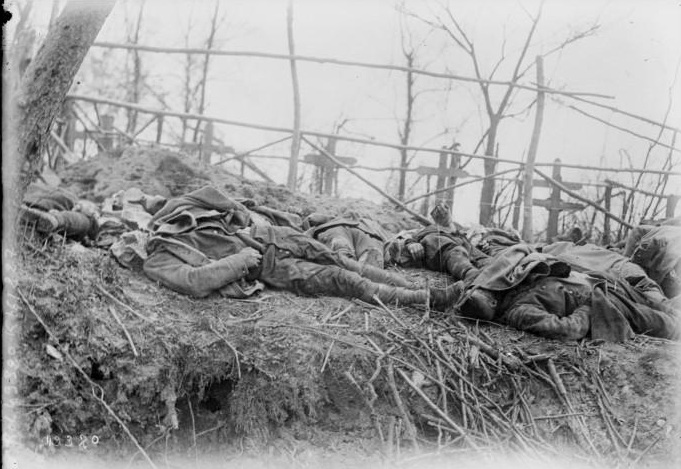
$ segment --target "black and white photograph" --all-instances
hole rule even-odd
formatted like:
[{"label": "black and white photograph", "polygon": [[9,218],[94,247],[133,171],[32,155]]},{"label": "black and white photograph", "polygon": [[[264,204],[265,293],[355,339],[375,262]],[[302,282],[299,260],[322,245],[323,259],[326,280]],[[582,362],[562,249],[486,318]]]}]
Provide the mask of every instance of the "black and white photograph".
[{"label": "black and white photograph", "polygon": [[2,137],[3,236],[2,241],[2,465],[7,468],[298,469],[544,468],[659,469],[681,466],[681,6],[679,0],[6,0],[3,4]]}]

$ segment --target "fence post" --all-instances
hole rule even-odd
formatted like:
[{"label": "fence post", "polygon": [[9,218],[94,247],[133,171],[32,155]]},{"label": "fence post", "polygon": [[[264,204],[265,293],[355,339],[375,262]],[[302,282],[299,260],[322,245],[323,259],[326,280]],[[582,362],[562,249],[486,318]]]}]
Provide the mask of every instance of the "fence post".
[{"label": "fence post", "polygon": [[161,114],[157,114],[157,128],[156,143],[160,143],[161,141],[163,130],[163,124],[164,116]]},{"label": "fence post", "polygon": [[101,145],[105,151],[109,151],[113,149],[114,143],[114,116],[110,114],[105,114],[101,116]]},{"label": "fence post", "polygon": [[64,111],[63,111],[65,123],[64,131],[63,136],[63,140],[69,150],[73,151],[75,143],[76,137],[76,118],[74,114],[73,107],[73,100],[67,99],[64,104]]},{"label": "fence post", "polygon": [[213,144],[213,121],[208,121],[205,126],[204,131],[202,142],[200,149],[200,155],[199,159],[204,165],[210,164],[211,157]]},{"label": "fence post", "polygon": [[[450,155],[450,170],[454,171],[455,170],[460,168],[460,156],[457,152]],[[450,208],[453,208],[454,198],[454,189],[450,188],[446,193],[447,200]],[[452,186],[456,184],[457,178],[456,176],[449,176],[447,184],[448,186]],[[459,145],[458,143],[454,143],[454,150],[458,149]]]},{"label": "fence post", "polygon": [[666,208],[666,218],[673,218],[675,213],[677,204],[679,200],[679,196],[677,195],[671,195],[667,197]]},{"label": "fence post", "polygon": [[[448,163],[448,153],[442,152],[439,155],[438,174],[436,182],[436,190],[442,189],[446,187],[447,177],[446,175],[448,168],[447,169]],[[446,192],[440,192],[436,198],[435,203],[446,202],[448,198]]]},{"label": "fence post", "polygon": [[[323,193],[330,196],[334,194],[334,187],[337,187],[337,180],[338,170],[335,164],[333,167],[323,166],[321,167],[322,181]],[[337,138],[328,138],[325,148],[328,153],[334,156],[336,155],[336,150]]]},{"label": "fence post", "polygon": [[[543,115],[545,98],[545,94],[541,89],[544,84],[543,61],[542,56],[536,56],[536,68],[537,86],[539,89],[537,93],[537,104],[533,131],[528,152],[528,158],[525,167],[525,172],[523,186],[524,193],[523,198],[523,218],[522,239],[529,242],[532,238],[533,228],[532,210],[533,204],[532,198],[533,192],[534,163],[536,158],[543,119]],[[557,227],[557,212],[555,212],[556,220],[556,229]]]},{"label": "fence post", "polygon": [[[430,197],[424,197],[421,204],[420,208],[420,212],[422,216],[427,217],[428,215],[429,205],[429,201]],[[431,191],[431,176],[427,174],[426,179],[426,194],[430,193]]]},{"label": "fence post", "polygon": [[[561,190],[555,186],[552,189],[550,199],[549,215],[547,227],[547,242],[551,242],[554,237],[558,235],[558,221],[561,208]],[[553,164],[552,177],[557,182],[562,182],[561,171],[561,159],[555,159]]]},{"label": "fence post", "polygon": [[512,220],[512,225],[513,229],[518,230],[520,215],[524,193],[524,184],[523,179],[521,176],[523,170],[521,170],[518,176],[516,183],[517,190],[518,192],[514,204]]},{"label": "fence post", "polygon": [[[610,244],[611,237],[610,234],[610,217],[606,216],[605,215],[604,220],[602,239],[602,244],[606,245]],[[608,183],[605,189],[604,200],[604,207],[607,212],[610,212],[611,208],[612,188],[612,184]]]},{"label": "fence post", "polygon": [[292,82],[293,94],[293,105],[294,109],[293,124],[294,129],[292,137],[291,150],[287,183],[288,188],[293,191],[296,190],[298,171],[298,162],[300,147],[301,136],[300,127],[301,113],[300,92],[299,87],[296,61],[293,57],[295,56],[295,47],[293,33],[293,0],[289,0],[287,7],[287,31],[289,54],[291,55],[290,64],[290,70]]}]

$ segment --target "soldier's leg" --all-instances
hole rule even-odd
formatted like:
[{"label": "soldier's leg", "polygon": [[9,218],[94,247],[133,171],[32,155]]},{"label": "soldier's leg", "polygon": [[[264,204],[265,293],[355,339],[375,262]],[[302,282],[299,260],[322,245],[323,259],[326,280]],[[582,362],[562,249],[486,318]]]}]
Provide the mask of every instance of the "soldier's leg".
[{"label": "soldier's leg", "polygon": [[96,223],[94,219],[80,212],[66,211],[59,211],[47,212],[40,210],[26,207],[22,207],[21,212],[21,218],[28,223],[35,223],[37,232],[46,233],[61,233],[69,237],[82,237],[88,235],[92,235],[96,230]]},{"label": "soldier's leg", "polygon": [[360,230],[356,230],[357,232],[354,237],[355,245],[355,251],[359,262],[365,264],[381,269],[384,267],[384,262],[383,243],[382,241],[367,234]]},{"label": "soldier's leg", "polygon": [[446,249],[442,254],[447,272],[456,280],[469,280],[475,277],[480,272],[472,263],[470,259],[469,254],[463,246],[456,246]]},{"label": "soldier's leg", "polygon": [[261,274],[261,280],[268,285],[289,290],[299,294],[312,296],[323,295],[357,298],[368,302],[375,303],[374,296],[383,302],[389,304],[397,303],[406,305],[424,303],[430,297],[434,307],[443,308],[448,305],[455,303],[461,293],[462,288],[457,284],[443,290],[432,289],[429,293],[426,289],[414,290],[380,284],[363,277],[357,273],[337,266],[317,264],[297,259],[288,258],[277,260],[274,268]]},{"label": "soldier's leg", "polygon": [[359,275],[374,282],[406,288],[414,288],[414,283],[399,274],[392,272],[350,259],[346,258],[341,258],[341,267]]},{"label": "soldier's leg", "polygon": [[658,305],[659,309],[653,308],[647,305],[637,304],[635,308],[620,308],[620,310],[625,316],[631,325],[633,331],[640,334],[669,339],[678,339],[680,335],[680,329],[681,323],[672,308],[663,306],[662,304]]}]

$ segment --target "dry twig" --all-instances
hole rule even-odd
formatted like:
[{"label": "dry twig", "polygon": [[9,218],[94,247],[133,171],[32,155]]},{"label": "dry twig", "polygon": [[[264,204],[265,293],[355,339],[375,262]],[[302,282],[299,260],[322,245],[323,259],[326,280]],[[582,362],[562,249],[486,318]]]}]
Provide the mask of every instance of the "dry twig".
[{"label": "dry twig", "polygon": [[133,341],[127,329],[118,316],[115,312],[114,308],[110,305],[107,309],[122,329],[132,349],[134,356],[137,357],[139,356]]}]

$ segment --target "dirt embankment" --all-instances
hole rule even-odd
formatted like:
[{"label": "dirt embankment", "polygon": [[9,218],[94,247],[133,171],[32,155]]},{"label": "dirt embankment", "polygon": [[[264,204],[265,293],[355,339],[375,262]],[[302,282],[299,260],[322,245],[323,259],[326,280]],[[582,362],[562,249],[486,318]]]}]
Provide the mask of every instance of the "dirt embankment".
[{"label": "dirt embankment", "polygon": [[[91,249],[59,238],[37,239],[26,234],[17,279],[21,320],[20,355],[22,404],[18,407],[23,441],[45,461],[58,462],[75,454],[142,465],[145,455],[158,463],[218,465],[228,462],[259,467],[364,467],[384,463],[413,467],[440,465],[519,461],[519,467],[531,459],[546,464],[667,467],[679,461],[678,346],[641,336],[626,344],[560,343],[492,324],[454,321],[438,312],[417,308],[383,308],[338,298],[305,298],[270,289],[247,301],[211,297],[199,300],[180,295],[118,265],[106,251]],[[102,155],[69,168],[61,175],[65,185],[94,201],[133,186],[151,194],[176,195],[210,182],[234,195],[304,215],[318,209],[363,211],[392,231],[413,225],[408,218],[370,203],[298,196],[281,187],[245,182],[232,175],[191,169],[180,157],[165,150],[129,149],[117,158]],[[401,272],[424,285],[448,282],[445,275],[417,270]],[[64,446],[66,436],[98,438],[82,453]],[[144,452],[132,442],[132,434]]]},{"label": "dirt embankment", "polygon": [[364,200],[348,198],[340,199],[317,195],[303,195],[293,193],[284,186],[261,182],[255,182],[243,179],[218,167],[201,167],[188,160],[188,156],[160,148],[127,147],[122,153],[114,155],[103,153],[93,158],[66,167],[60,174],[62,186],[87,199],[99,202],[119,191],[134,187],[150,195],[177,196],[199,188],[207,184],[211,184],[223,190],[230,196],[248,198],[261,205],[298,214],[303,217],[313,212],[323,212],[335,215],[341,215],[351,212],[374,219],[390,232],[394,232],[419,226],[409,215],[398,211],[388,205],[379,205]]}]

